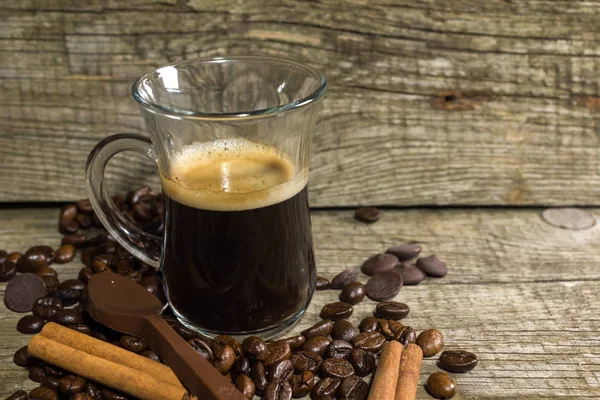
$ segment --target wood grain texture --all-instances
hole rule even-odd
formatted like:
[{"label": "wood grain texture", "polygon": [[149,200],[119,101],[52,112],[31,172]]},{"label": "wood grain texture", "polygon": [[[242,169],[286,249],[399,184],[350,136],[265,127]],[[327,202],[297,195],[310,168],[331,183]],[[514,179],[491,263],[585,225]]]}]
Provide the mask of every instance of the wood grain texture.
[{"label": "wood grain texture", "polygon": [[[481,363],[469,374],[454,374],[461,392],[457,399],[596,399],[600,397],[600,277],[598,245],[600,241],[600,226],[581,231],[560,229],[545,223],[540,216],[541,210],[499,211],[485,209],[468,211],[456,210],[429,210],[387,211],[376,224],[366,225],[353,220],[351,211],[318,211],[313,213],[313,225],[319,274],[331,278],[346,267],[358,267],[366,257],[391,245],[413,240],[421,243],[425,254],[435,253],[449,264],[450,274],[442,279],[429,279],[418,286],[403,288],[396,299],[410,305],[411,313],[404,322],[420,330],[436,327],[445,334],[446,349],[465,349],[477,353]],[[0,248],[24,251],[33,243],[58,245],[60,236],[56,231],[57,209],[0,209]],[[17,348],[27,343],[27,336],[18,334],[14,328],[20,315],[7,311],[2,303],[0,313],[0,398],[21,387],[33,388],[34,384],[27,381],[25,372],[12,364],[12,355]],[[337,300],[338,291],[317,291],[309,310],[292,332],[297,333],[316,322],[322,304]],[[418,394],[418,400],[430,399],[423,387],[429,374],[438,370],[434,358],[424,359]],[[356,306],[351,321],[356,324],[374,310],[374,302],[366,300]],[[81,266],[79,260],[57,268],[61,277],[74,277]],[[5,284],[1,284],[0,291],[2,297]]]},{"label": "wood grain texture", "polygon": [[[288,57],[324,70],[331,84],[319,122],[312,161],[311,200],[313,206],[456,204],[484,205],[559,204],[600,204],[600,183],[598,139],[600,33],[598,1],[575,2],[568,0],[477,1],[467,0],[385,1],[247,1],[153,0],[141,2],[48,0],[44,2],[0,0],[0,180],[2,201],[47,201],[83,198],[83,170],[86,156],[96,142],[110,133],[144,130],[134,102],[129,99],[129,86],[136,76],[163,63],[198,57],[231,54],[258,54]],[[124,156],[110,171],[119,191],[138,184],[142,180],[157,181],[148,160],[131,162]]]}]

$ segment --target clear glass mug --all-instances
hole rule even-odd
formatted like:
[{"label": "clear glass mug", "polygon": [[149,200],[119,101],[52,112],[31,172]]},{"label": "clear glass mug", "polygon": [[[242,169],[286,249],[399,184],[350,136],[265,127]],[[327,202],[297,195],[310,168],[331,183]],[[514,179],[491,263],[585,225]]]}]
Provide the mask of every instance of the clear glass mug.
[{"label": "clear glass mug", "polygon": [[[112,236],[138,259],[161,270],[167,299],[174,313],[183,324],[205,335],[223,333],[238,336],[256,334],[269,338],[284,330],[295,322],[307,309],[315,287],[316,275],[307,192],[309,159],[317,112],[328,84],[322,73],[310,67],[282,59],[249,56],[199,59],[165,66],[141,76],[132,86],[132,95],[139,105],[151,138],[130,134],[113,135],[98,143],[89,156],[86,168],[87,192],[97,215]],[[103,186],[104,169],[110,158],[121,151],[139,151],[157,162],[162,184],[165,213],[165,233],[163,238],[145,233],[129,222],[112,201]]]}]

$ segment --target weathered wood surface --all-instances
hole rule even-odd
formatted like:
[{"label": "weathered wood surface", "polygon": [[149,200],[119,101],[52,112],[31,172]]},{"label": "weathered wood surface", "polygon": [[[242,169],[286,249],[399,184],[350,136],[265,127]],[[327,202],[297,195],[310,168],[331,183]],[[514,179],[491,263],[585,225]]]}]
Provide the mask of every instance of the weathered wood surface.
[{"label": "weathered wood surface", "polygon": [[[77,199],[83,196],[83,169],[87,154],[98,140],[111,133],[143,130],[141,119],[128,91],[131,83],[139,74],[164,63],[201,56],[248,53],[288,57],[321,68],[332,82],[315,140],[311,180],[312,206],[455,204],[600,204],[600,183],[598,139],[600,28],[600,3],[596,1],[499,0],[355,1],[247,1],[153,0],[141,2],[52,0],[41,2],[0,0],[0,180],[2,201]],[[147,161],[133,163],[124,157],[111,171],[124,190],[151,176],[154,170]]]},{"label": "weathered wood surface", "polygon": [[[366,225],[353,220],[351,211],[319,211],[312,213],[319,274],[330,278],[346,267],[356,267],[368,256],[393,244],[414,240],[421,242],[425,253],[436,253],[450,265],[450,275],[440,280],[430,279],[415,287],[404,287],[396,299],[410,304],[411,312],[405,322],[420,330],[436,326],[445,333],[446,349],[459,348],[471,350],[480,356],[480,364],[469,374],[455,374],[460,390],[459,399],[515,399],[600,398],[600,279],[599,226],[580,231],[565,230],[551,226],[542,220],[539,209],[516,211],[474,210],[426,210],[388,211],[377,224]],[[0,248],[23,251],[33,243],[58,245],[60,236],[56,231],[57,209],[6,209],[0,211]],[[33,388],[34,384],[28,381],[25,372],[12,364],[12,355],[17,348],[27,343],[28,337],[17,333],[14,328],[20,315],[7,311],[2,303],[0,310],[0,398],[21,387]],[[292,331],[298,332],[317,321],[321,305],[336,299],[337,291],[317,292],[307,314]],[[437,370],[434,358],[425,360],[417,399],[429,399],[422,386],[429,374]],[[355,324],[373,311],[374,302],[366,300],[355,308],[351,321]],[[79,260],[57,268],[61,277],[74,277],[81,266]],[[5,287],[1,284],[0,298]]]}]

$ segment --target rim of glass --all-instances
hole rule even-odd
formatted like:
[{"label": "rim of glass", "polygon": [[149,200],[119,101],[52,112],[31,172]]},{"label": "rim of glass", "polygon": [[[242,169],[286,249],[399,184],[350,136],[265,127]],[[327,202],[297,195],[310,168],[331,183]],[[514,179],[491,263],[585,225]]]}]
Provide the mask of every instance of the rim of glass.
[{"label": "rim of glass", "polygon": [[[315,68],[289,60],[275,57],[259,56],[222,56],[220,57],[205,57],[163,65],[148,72],[139,77],[132,85],[131,92],[134,100],[147,110],[163,115],[176,118],[220,120],[218,119],[233,119],[238,120],[249,119],[258,117],[273,116],[288,111],[297,109],[313,103],[319,100],[324,95],[328,88],[328,83],[326,78],[320,71]],[[286,104],[264,109],[235,113],[205,113],[197,111],[178,109],[174,109],[163,106],[156,102],[149,101],[140,94],[139,89],[140,85],[146,80],[151,79],[151,75],[155,74],[161,69],[167,67],[180,67],[192,64],[205,64],[235,62],[242,61],[259,61],[284,65],[300,70],[316,79],[320,85],[306,97],[298,99]]]}]

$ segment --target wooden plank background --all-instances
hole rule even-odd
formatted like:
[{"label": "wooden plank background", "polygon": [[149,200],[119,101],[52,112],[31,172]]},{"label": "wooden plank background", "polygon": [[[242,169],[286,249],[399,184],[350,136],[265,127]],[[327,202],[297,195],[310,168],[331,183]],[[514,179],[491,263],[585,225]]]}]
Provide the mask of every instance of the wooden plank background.
[{"label": "wooden plank background", "polygon": [[[435,326],[445,334],[445,349],[467,349],[479,355],[479,365],[469,374],[452,374],[458,382],[459,393],[455,400],[505,400],[600,399],[600,274],[600,254],[597,250],[600,239],[600,225],[581,231],[560,229],[545,223],[537,209],[511,210],[388,210],[376,224],[368,225],[354,221],[351,210],[315,211],[312,216],[318,274],[331,278],[344,269],[358,267],[367,257],[392,245],[414,240],[421,243],[425,255],[435,253],[449,264],[449,273],[444,279],[429,279],[417,286],[403,288],[395,298],[410,305],[411,311],[405,322],[419,331]],[[58,209],[0,209],[0,249],[24,251],[33,244],[59,245],[61,235],[56,230]],[[11,363],[14,351],[28,342],[29,336],[16,333],[15,326],[21,315],[8,311],[0,301],[0,399],[20,388],[34,388],[36,384],[28,380],[25,371]],[[291,333],[297,333],[317,322],[322,304],[335,301],[340,291],[318,291],[308,310]],[[437,356],[424,360],[417,400],[432,399],[422,387],[430,374],[439,370],[435,364]],[[351,320],[354,325],[373,312],[375,302],[366,299],[355,307]],[[82,266],[78,255],[74,261],[65,265],[56,265],[61,280],[75,277]],[[0,299],[6,285],[0,284]],[[596,215],[600,209],[591,209]]]},{"label": "wooden plank background", "polygon": [[[140,115],[129,95],[130,83],[141,73],[168,62],[198,57],[231,54],[258,54],[288,57],[324,70],[332,84],[319,122],[312,161],[311,196],[312,206],[395,205],[465,205],[600,204],[599,141],[600,1],[543,0],[458,0],[300,1],[136,0],[132,1],[0,0],[0,201],[58,201],[84,197],[83,172],[85,160],[92,146],[105,135],[121,132],[144,132]],[[156,175],[148,161],[121,157],[110,170],[117,190],[126,190]]]}]

